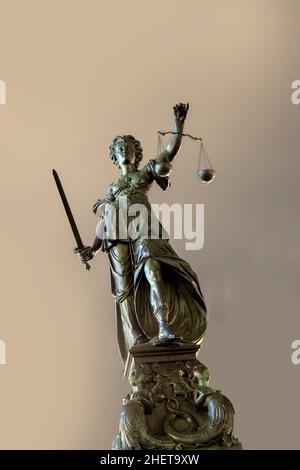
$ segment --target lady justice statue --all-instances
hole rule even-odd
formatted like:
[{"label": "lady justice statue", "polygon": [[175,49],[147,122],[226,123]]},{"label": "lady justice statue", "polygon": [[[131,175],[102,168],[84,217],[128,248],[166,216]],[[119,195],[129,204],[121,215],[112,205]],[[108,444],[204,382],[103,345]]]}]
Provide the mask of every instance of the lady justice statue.
[{"label": "lady justice statue", "polygon": [[112,161],[120,170],[120,177],[109,186],[106,196],[96,201],[92,209],[101,222],[97,226],[95,242],[90,246],[84,247],[57,174],[53,169],[53,174],[78,246],[74,251],[79,255],[82,262],[89,268],[88,262],[100,251],[107,252],[110,264],[112,292],[116,305],[119,350],[133,391],[124,399],[120,417],[119,429],[113,441],[112,449],[241,449],[240,442],[232,436],[234,416],[232,403],[219,391],[208,387],[208,369],[195,358],[206,329],[206,307],[196,274],[187,262],[179,257],[170,245],[167,233],[153,213],[147,194],[152,184],[156,183],[163,191],[169,187],[169,178],[173,162],[181,146],[184,124],[190,105],[181,103],[174,106],[175,127],[164,149],[139,169],[143,157],[140,142],[131,135],[116,136],[109,148],[109,154]]},{"label": "lady justice statue", "polygon": [[[143,156],[141,143],[130,135],[116,136],[109,148],[110,159],[120,170],[120,178],[110,185],[105,198],[97,200],[93,207],[93,211],[102,221],[102,227],[97,229],[97,235],[93,245],[73,250],[80,255],[82,263],[88,263],[100,249],[108,253],[110,264],[112,291],[116,304],[119,349],[124,363],[127,358],[128,351],[132,346],[152,340],[163,342],[173,341],[179,338],[196,343],[200,341],[206,329],[206,308],[197,277],[188,263],[179,257],[171,247],[163,228],[153,215],[147,194],[152,184],[156,182],[163,191],[169,187],[169,177],[174,159],[180,149],[184,124],[189,106],[181,103],[174,106],[175,128],[164,150],[139,169]],[[137,204],[144,206],[142,221],[140,215],[130,215],[130,208]],[[130,237],[129,224],[136,229]]]}]

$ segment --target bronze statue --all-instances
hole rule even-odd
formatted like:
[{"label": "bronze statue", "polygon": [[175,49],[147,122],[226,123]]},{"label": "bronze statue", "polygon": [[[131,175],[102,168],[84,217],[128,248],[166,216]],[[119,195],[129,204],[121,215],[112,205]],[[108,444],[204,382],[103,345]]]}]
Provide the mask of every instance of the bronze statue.
[{"label": "bronze statue", "polygon": [[[156,239],[151,236],[151,207],[147,194],[153,182],[157,183],[162,190],[169,188],[169,177],[172,163],[181,146],[183,128],[189,106],[181,103],[174,106],[175,124],[174,132],[170,137],[164,150],[140,169],[138,168],[142,158],[142,149],[139,141],[130,135],[119,136],[115,137],[109,149],[110,156],[114,164],[118,166],[121,172],[119,179],[110,185],[105,198],[97,200],[93,207],[94,214],[103,219],[104,229],[111,225],[109,218],[109,208],[112,206],[118,210],[122,198],[126,197],[129,207],[137,203],[142,204],[147,209],[149,233],[149,238],[140,236],[135,239],[118,237],[118,233],[111,237],[106,235],[102,240],[98,235],[92,246],[74,249],[79,254],[83,263],[90,261],[98,251],[102,250],[108,253],[110,263],[112,291],[116,304],[119,349],[124,363],[127,358],[128,350],[134,345],[145,342],[157,337],[161,341],[171,341],[179,338],[196,343],[200,341],[206,329],[206,307],[197,277],[188,263],[179,257],[172,248],[160,224]],[[118,220],[116,228],[116,233],[122,222]],[[128,223],[135,217],[127,217]]]},{"label": "bronze statue", "polygon": [[[175,127],[164,150],[138,170],[143,155],[140,142],[130,135],[116,136],[109,148],[110,157],[121,171],[119,179],[110,185],[105,198],[96,201],[92,209],[102,222],[97,225],[96,237],[92,246],[84,246],[58,176],[54,169],[53,174],[77,244],[75,251],[88,270],[90,261],[98,251],[107,251],[110,263],[111,285],[116,307],[119,350],[133,391],[124,399],[118,431],[113,440],[112,448],[117,450],[154,449],[241,449],[241,444],[232,434],[233,428],[234,410],[230,401],[219,391],[208,386],[208,369],[196,359],[206,327],[206,307],[197,276],[188,263],[177,255],[170,245],[167,232],[153,215],[147,193],[155,181],[163,191],[169,187],[169,177],[173,161],[180,148],[184,125],[189,106],[181,103],[174,107]],[[206,183],[213,178],[214,170],[210,169],[204,179]],[[139,214],[134,210],[138,207]]]}]

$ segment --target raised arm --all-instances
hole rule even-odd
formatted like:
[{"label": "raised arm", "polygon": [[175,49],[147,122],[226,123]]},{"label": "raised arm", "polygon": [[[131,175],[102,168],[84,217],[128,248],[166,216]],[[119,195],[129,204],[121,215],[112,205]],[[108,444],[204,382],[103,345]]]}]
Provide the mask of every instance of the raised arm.
[{"label": "raised arm", "polygon": [[154,160],[158,163],[164,162],[171,163],[174,159],[180,148],[182,139],[182,134],[184,126],[185,119],[189,108],[189,104],[180,103],[173,107],[175,120],[175,124],[173,132],[175,133],[170,136],[165,148],[161,153],[156,156]]}]

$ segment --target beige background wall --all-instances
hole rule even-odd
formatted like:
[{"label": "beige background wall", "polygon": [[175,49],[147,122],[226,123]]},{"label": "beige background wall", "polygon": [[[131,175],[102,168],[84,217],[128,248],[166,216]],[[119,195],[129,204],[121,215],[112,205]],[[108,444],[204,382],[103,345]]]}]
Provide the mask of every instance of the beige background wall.
[{"label": "beige background wall", "polygon": [[92,202],[105,193],[107,185],[117,177],[117,168],[112,165],[107,155],[108,146],[117,133],[131,133],[142,141],[145,159],[153,157],[156,147],[156,131],[172,126],[172,106],[178,101],[189,101],[191,106],[186,128],[190,133],[203,136],[218,176],[212,185],[204,188],[195,177],[197,162],[194,143],[185,143],[175,164],[171,189],[165,193],[153,188],[152,202],[205,203],[205,247],[199,252],[185,252],[183,240],[174,242],[175,249],[190,262],[198,275],[209,306],[209,326],[201,358],[211,371],[212,383],[230,397],[236,407],[236,433],[246,448],[300,448],[299,427],[300,367],[291,364],[291,341],[300,338],[299,299],[299,141],[300,108],[291,104],[291,80],[300,79],[299,48],[299,26],[300,4],[297,0],[132,1],[59,0],[0,0],[0,78],[7,84],[7,104],[0,106],[1,205],[1,306],[0,337],[7,345],[7,365],[0,367],[0,448],[10,448],[108,448],[117,426],[122,397],[126,392],[115,336],[114,312],[109,283],[108,262],[104,254],[94,260],[91,272],[87,273],[72,252],[74,243],[51,176],[51,169],[55,167],[61,176],[85,241],[93,241],[96,220],[91,211]]}]

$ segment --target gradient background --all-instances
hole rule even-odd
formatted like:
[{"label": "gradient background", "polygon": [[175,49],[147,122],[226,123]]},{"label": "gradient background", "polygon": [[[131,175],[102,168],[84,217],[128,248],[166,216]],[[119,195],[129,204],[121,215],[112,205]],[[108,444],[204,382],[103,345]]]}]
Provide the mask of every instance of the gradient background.
[{"label": "gradient background", "polygon": [[7,344],[7,365],[0,367],[0,448],[5,449],[74,449],[109,448],[117,427],[122,399],[129,389],[122,378],[122,367],[117,350],[113,301],[111,297],[107,256],[101,253],[93,262],[93,268],[88,274],[72,252],[74,242],[51,175],[52,167],[59,171],[85,243],[92,243],[97,221],[91,211],[91,205],[118,175],[108,156],[108,146],[118,133],[131,133],[142,141],[145,161],[155,155],[157,129],[168,130],[173,124],[172,107],[177,101],[191,102],[185,131],[204,137],[207,149],[217,171],[216,182],[206,187],[196,179],[197,151],[193,142],[185,142],[174,166],[171,189],[165,193],[153,187],[152,202],[205,203],[205,247],[199,252],[184,251],[184,241],[176,240],[173,245],[180,255],[187,259],[197,273],[209,307],[209,324],[201,357],[211,372],[211,384],[231,398],[236,410],[235,433],[247,448],[300,448],[299,429],[300,366],[291,364],[291,342],[300,338],[299,299],[299,169],[299,130],[300,108],[291,103],[291,81],[300,78],[300,34],[299,30],[300,2],[296,0],[158,1],[43,0],[0,0],[0,78],[7,84],[7,104],[0,107],[1,203],[1,309],[0,338]]}]

